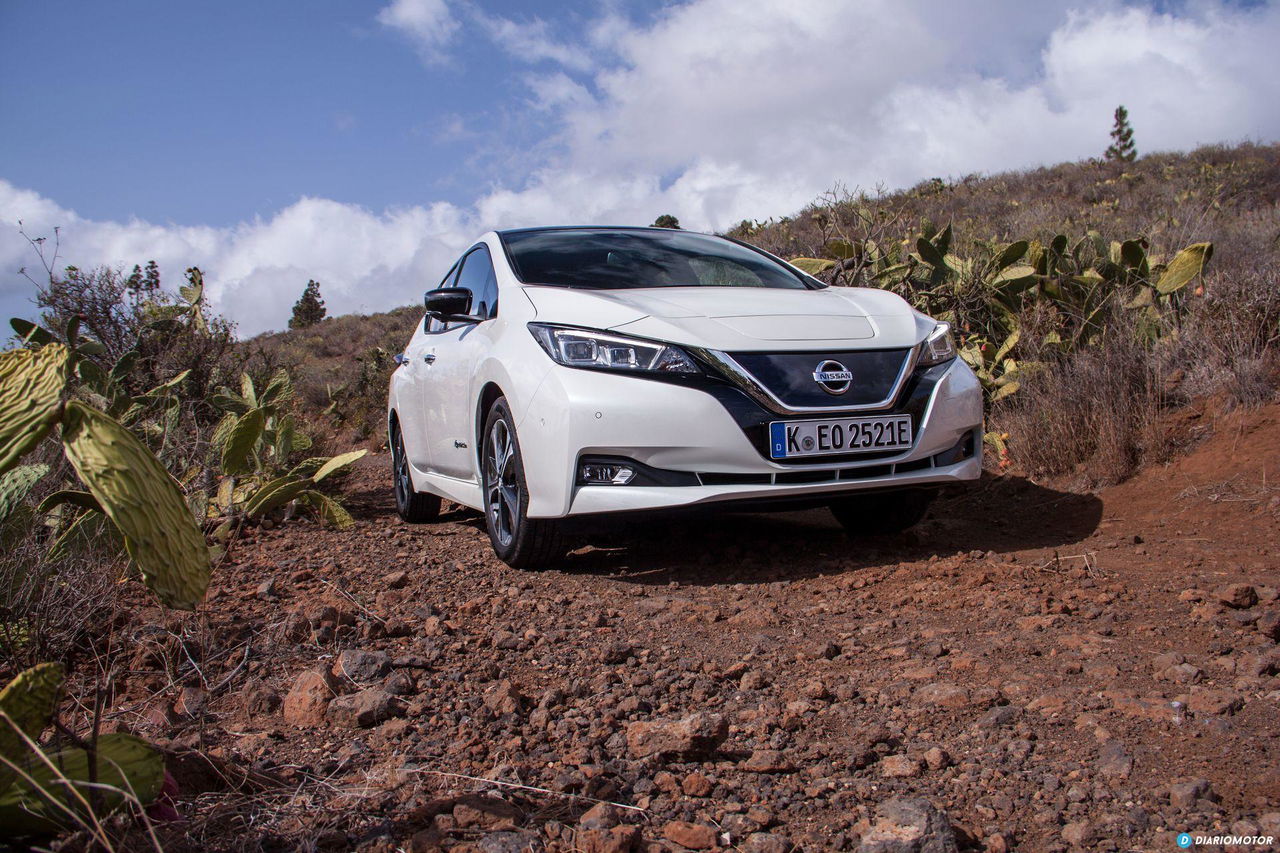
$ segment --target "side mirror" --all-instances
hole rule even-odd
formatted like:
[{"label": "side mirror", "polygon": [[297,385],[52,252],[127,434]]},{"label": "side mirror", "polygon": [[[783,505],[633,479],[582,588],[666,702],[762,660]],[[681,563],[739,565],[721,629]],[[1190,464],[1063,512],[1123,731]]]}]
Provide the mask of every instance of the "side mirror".
[{"label": "side mirror", "polygon": [[446,320],[467,316],[470,310],[471,292],[464,288],[441,288],[426,292],[424,299],[426,311],[431,316]]}]

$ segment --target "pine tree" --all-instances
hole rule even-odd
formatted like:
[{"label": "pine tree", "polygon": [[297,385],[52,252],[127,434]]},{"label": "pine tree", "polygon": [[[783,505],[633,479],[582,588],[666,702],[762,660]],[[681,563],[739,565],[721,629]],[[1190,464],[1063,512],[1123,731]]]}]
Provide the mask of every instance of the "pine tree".
[{"label": "pine tree", "polygon": [[290,329],[300,329],[315,325],[322,321],[326,315],[324,300],[321,298],[319,282],[310,279],[301,296],[293,307],[293,313],[288,325]]},{"label": "pine tree", "polygon": [[664,228],[679,230],[681,229],[678,219],[674,216],[669,214],[663,214],[658,217],[651,227]]},{"label": "pine tree", "polygon": [[1136,159],[1137,153],[1133,138],[1133,129],[1128,120],[1128,112],[1122,104],[1116,108],[1114,115],[1114,126],[1110,134],[1113,143],[1105,150],[1105,158],[1110,161],[1131,162]]}]

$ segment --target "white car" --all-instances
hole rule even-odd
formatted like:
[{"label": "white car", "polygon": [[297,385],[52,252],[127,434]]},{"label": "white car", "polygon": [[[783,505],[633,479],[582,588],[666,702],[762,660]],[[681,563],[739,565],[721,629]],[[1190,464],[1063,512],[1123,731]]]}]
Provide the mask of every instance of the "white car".
[{"label": "white car", "polygon": [[772,255],[732,239],[658,228],[573,227],[511,230],[484,234],[425,297],[426,315],[400,356],[389,387],[388,423],[397,510],[407,522],[435,519],[443,498],[483,512],[495,553],[512,567],[540,567],[564,554],[563,520],[575,516],[720,505],[775,509],[826,505],[851,533],[903,530],[921,519],[938,485],[980,476],[983,416],[980,383],[956,353],[950,330],[888,291],[828,286]]}]

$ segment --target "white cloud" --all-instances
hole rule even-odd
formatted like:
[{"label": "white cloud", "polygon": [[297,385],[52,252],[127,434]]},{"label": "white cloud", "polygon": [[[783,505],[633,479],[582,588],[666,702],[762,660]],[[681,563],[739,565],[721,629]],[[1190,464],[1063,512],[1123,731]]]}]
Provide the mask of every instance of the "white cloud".
[{"label": "white cloud", "polygon": [[402,32],[412,39],[424,61],[432,64],[444,61],[446,47],[459,27],[459,22],[452,13],[446,0],[394,0],[378,12],[377,19],[379,23]]},{"label": "white cloud", "polygon": [[590,52],[581,45],[567,44],[554,38],[546,21],[536,18],[523,22],[497,16],[492,16],[477,12],[476,20],[493,41],[518,60],[526,62],[552,61],[573,70],[585,71],[592,68],[593,62]]},{"label": "white cloud", "polygon": [[[792,213],[837,181],[853,186],[906,186],[928,177],[1004,170],[1102,154],[1116,104],[1128,106],[1140,151],[1183,149],[1207,142],[1280,138],[1279,4],[1248,8],[1200,0],[1173,16],[1111,0],[989,0],[940,4],[927,0],[689,0],[640,27],[610,11],[585,26],[581,51],[603,65],[587,74],[552,55],[573,41],[539,23],[495,38],[548,44],[525,53],[560,62],[558,70],[524,77],[531,96],[526,108],[557,123],[557,134],[531,148],[537,164],[521,182],[490,189],[465,210],[445,203],[377,213],[320,199],[304,199],[270,217],[222,229],[86,221],[31,192],[0,183],[0,220],[26,219],[34,234],[64,225],[64,256],[81,265],[159,260],[171,282],[193,262],[207,269],[215,299],[248,333],[282,325],[305,280],[317,277],[332,311],[374,310],[414,301],[470,239],[487,228],[589,222],[643,224],[670,212],[691,228],[724,229],[739,220]],[[441,49],[458,25],[443,2],[397,0],[378,17]],[[3,297],[9,302],[30,287],[8,273],[31,257],[18,235],[0,228]]]}]

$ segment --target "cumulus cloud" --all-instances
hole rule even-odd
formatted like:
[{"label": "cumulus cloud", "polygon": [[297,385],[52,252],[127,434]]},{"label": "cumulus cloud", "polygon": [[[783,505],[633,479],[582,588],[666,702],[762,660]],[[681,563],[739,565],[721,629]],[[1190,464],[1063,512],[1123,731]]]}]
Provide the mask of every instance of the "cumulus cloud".
[{"label": "cumulus cloud", "polygon": [[459,27],[459,23],[445,0],[395,0],[378,12],[377,19],[379,23],[402,32],[413,41],[424,61],[434,65],[446,59],[446,47]]},{"label": "cumulus cloud", "polygon": [[[529,61],[527,108],[555,129],[535,147],[536,164],[518,180],[498,183],[465,208],[438,204],[377,213],[321,199],[304,199],[271,217],[221,229],[87,221],[32,192],[0,184],[0,218],[62,225],[67,255],[81,264],[168,260],[170,279],[191,262],[208,268],[215,298],[249,332],[282,325],[302,283],[317,277],[334,311],[378,309],[412,301],[477,232],[492,228],[573,222],[646,223],[662,212],[676,214],[687,227],[722,230],[740,220],[792,213],[837,181],[853,186],[907,186],[929,177],[991,172],[1102,154],[1116,104],[1128,106],[1140,151],[1183,149],[1208,142],[1280,138],[1280,64],[1273,45],[1280,39],[1280,4],[1242,6],[1208,0],[1177,6],[1177,15],[1110,0],[1085,5],[1077,0],[995,0],[940,4],[927,0],[794,0],[693,0],[665,8],[641,26],[610,10],[570,36],[536,20],[529,25],[489,18],[488,35]],[[378,16],[439,52],[459,25],[442,0],[396,0]],[[0,260],[6,272],[21,263],[26,248],[10,234],[0,234]],[[559,63],[554,72],[534,67],[545,60]],[[21,284],[4,278],[9,296]]]},{"label": "cumulus cloud", "polygon": [[[51,253],[55,226],[59,231],[61,261],[82,266],[103,265],[125,269],[155,258],[168,285],[180,284],[183,271],[192,264],[204,270],[209,298],[216,309],[236,320],[243,335],[285,326],[291,307],[309,278],[318,279],[330,313],[370,312],[419,301],[423,291],[432,287],[476,230],[461,210],[447,203],[392,210],[377,214],[359,207],[323,199],[303,198],[268,219],[245,222],[225,228],[160,225],[137,220],[121,223],[88,220],[36,194],[0,181],[0,214],[6,222],[21,218],[29,237],[46,236],[45,253]],[[0,264],[7,274],[0,281],[0,308],[10,315],[33,316],[32,285],[22,277],[7,273],[23,266],[40,271],[39,258],[15,228],[0,229]]]}]

